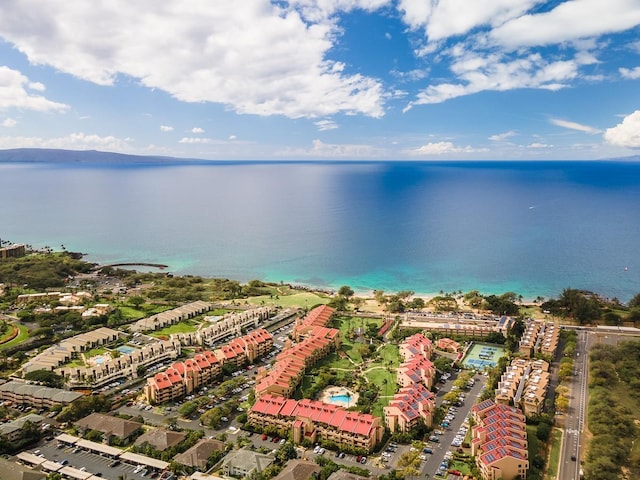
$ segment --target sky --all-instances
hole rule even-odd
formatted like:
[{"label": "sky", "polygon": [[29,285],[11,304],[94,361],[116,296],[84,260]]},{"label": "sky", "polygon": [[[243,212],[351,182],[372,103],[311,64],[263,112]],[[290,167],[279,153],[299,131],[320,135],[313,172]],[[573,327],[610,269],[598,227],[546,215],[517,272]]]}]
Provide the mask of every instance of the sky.
[{"label": "sky", "polygon": [[0,149],[29,147],[111,151],[123,153],[226,160],[396,160],[586,160],[629,156],[640,154],[640,0],[243,0],[231,2],[204,0],[3,0],[0,17]]}]

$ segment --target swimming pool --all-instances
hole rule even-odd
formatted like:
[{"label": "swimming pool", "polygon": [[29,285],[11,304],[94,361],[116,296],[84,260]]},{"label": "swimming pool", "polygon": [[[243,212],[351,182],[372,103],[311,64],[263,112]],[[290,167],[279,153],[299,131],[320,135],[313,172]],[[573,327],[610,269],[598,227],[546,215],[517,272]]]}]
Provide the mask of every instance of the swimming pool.
[{"label": "swimming pool", "polygon": [[343,404],[347,404],[352,400],[352,396],[350,395],[343,394],[339,394],[337,395],[332,395],[331,394],[330,399],[332,403]]},{"label": "swimming pool", "polygon": [[132,347],[125,345],[117,347],[117,350],[125,354],[129,354],[135,351],[136,349]]}]

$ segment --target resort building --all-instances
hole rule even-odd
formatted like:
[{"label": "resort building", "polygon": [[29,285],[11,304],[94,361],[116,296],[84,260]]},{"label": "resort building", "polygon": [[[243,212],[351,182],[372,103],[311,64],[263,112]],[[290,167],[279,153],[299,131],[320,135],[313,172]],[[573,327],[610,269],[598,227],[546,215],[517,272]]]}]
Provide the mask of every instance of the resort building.
[{"label": "resort building", "polygon": [[529,467],[527,445],[526,423],[524,414],[517,408],[501,404],[497,404],[492,400],[486,400],[472,407],[472,413],[475,423],[472,429],[472,453],[476,459],[476,463],[481,473],[483,480],[511,480],[525,478]]},{"label": "resort building", "polygon": [[162,451],[177,445],[187,437],[186,433],[169,430],[165,430],[160,428],[152,428],[136,439],[135,444],[137,446],[141,446],[146,443],[157,450]]},{"label": "resort building", "polygon": [[416,427],[421,419],[427,427],[431,427],[433,423],[433,416],[436,407],[434,394],[426,388],[420,382],[415,384],[401,388],[394,396],[387,406],[383,408],[385,423],[392,433],[399,432],[405,433]]},{"label": "resort building", "polygon": [[419,314],[411,312],[406,314],[400,325],[401,328],[419,328],[429,331],[436,331],[449,336],[457,335],[462,336],[482,338],[493,332],[501,332],[506,336],[513,323],[513,318],[505,316],[499,316],[477,315],[469,313],[459,314],[438,314],[426,312]]},{"label": "resort building", "polygon": [[248,310],[238,313],[227,314],[222,317],[205,316],[204,320],[212,325],[203,328],[198,331],[198,339],[199,343],[210,347],[230,337],[236,337],[241,336],[243,331],[257,328],[263,322],[269,318],[271,311],[269,307],[261,307]]},{"label": "resort building", "polygon": [[81,393],[60,389],[30,384],[20,380],[13,380],[0,385],[0,400],[11,402],[14,406],[27,405],[37,408],[49,408],[58,405],[65,406],[83,396]]},{"label": "resort building", "polygon": [[295,459],[287,462],[285,468],[272,480],[302,480],[317,479],[322,469],[319,465],[312,461]]},{"label": "resort building", "polygon": [[433,345],[430,339],[419,333],[407,338],[406,338],[404,342],[399,345],[399,352],[402,358],[406,361],[417,355],[421,355],[427,359],[430,359],[433,353]]},{"label": "resort building", "polygon": [[262,429],[274,428],[286,435],[291,434],[294,442],[298,444],[305,440],[313,443],[323,440],[331,441],[341,446],[364,451],[371,451],[382,438],[384,431],[380,418],[367,414],[346,410],[339,406],[309,399],[295,400],[266,394],[258,398],[249,412],[249,421],[254,427]]},{"label": "resort building", "polygon": [[173,459],[174,462],[191,467],[202,469],[206,468],[210,456],[216,451],[225,452],[225,445],[223,441],[212,439],[200,439],[197,443],[183,453],[176,455]]},{"label": "resort building", "polygon": [[22,369],[25,374],[36,370],[42,370],[53,371],[58,367],[68,362],[77,357],[82,353],[98,347],[104,346],[114,342],[118,339],[120,332],[104,327],[95,330],[81,334],[75,336],[64,340],[53,346],[48,348],[23,365]]},{"label": "resort building", "polygon": [[441,338],[436,342],[436,346],[438,350],[454,353],[458,352],[460,348],[460,344],[457,342],[449,338]]},{"label": "resort building", "polygon": [[11,258],[16,258],[24,256],[26,253],[26,246],[23,244],[14,244],[1,248],[0,249],[0,260],[5,260]]},{"label": "resort building", "polygon": [[559,338],[559,327],[553,323],[530,319],[527,319],[524,332],[519,343],[519,352],[526,358],[533,358],[536,353],[541,353],[547,356],[554,357],[557,349]]},{"label": "resort building", "polygon": [[512,361],[511,365],[507,367],[500,380],[497,388],[495,392],[495,398],[496,402],[508,405],[512,404],[521,407],[527,417],[541,412],[543,407],[548,387],[550,376],[548,363],[542,360],[537,360],[533,361],[521,358],[517,358]]},{"label": "resort building", "polygon": [[174,309],[165,311],[142,319],[130,325],[130,332],[139,332],[157,330],[182,321],[190,319],[207,312],[212,309],[212,303],[201,301],[196,301],[181,306]]},{"label": "resort building", "polygon": [[247,363],[252,363],[270,351],[273,345],[273,336],[264,329],[257,329],[242,337],[235,339],[227,345],[213,351],[208,350],[197,354],[192,358],[174,363],[164,371],[157,373],[148,379],[143,391],[149,403],[163,403],[179,399],[209,384],[222,373],[222,367],[227,364],[237,367]]},{"label": "resort building", "polygon": [[[147,368],[155,364],[175,359],[181,354],[181,344],[174,340],[154,340],[149,343],[138,348],[126,347],[117,347],[124,350],[119,350],[117,357],[106,354],[94,359],[85,359],[85,366],[71,365],[66,365],[56,369],[55,372],[62,376],[71,388],[97,388],[121,378],[137,378],[140,366]],[[73,354],[74,358],[79,355]],[[80,357],[84,358],[81,352]]]},{"label": "resort building", "polygon": [[34,414],[28,414],[7,423],[0,423],[0,437],[4,437],[7,441],[12,442],[19,440],[22,436],[25,424],[28,422],[36,428],[40,428],[46,418],[42,416]]},{"label": "resort building", "polygon": [[417,383],[421,383],[428,389],[432,388],[436,372],[434,364],[422,355],[418,354],[409,360],[400,364],[396,370],[397,376],[397,384],[401,387],[406,387]]},{"label": "resort building", "polygon": [[270,454],[266,454],[242,448],[229,453],[222,462],[222,471],[226,477],[233,477],[244,478],[250,475],[254,472],[262,472],[275,461],[275,457]]},{"label": "resort building", "polygon": [[419,333],[405,339],[403,343],[399,345],[399,352],[404,361],[396,370],[397,376],[397,384],[401,387],[407,387],[417,383],[422,383],[428,390],[432,387],[436,372],[435,365],[429,360],[433,352],[433,345],[430,339]]},{"label": "resort building", "polygon": [[270,394],[289,397],[293,394],[307,369],[329,353],[336,350],[341,342],[339,330],[320,326],[314,326],[305,330],[306,337],[299,343],[283,350],[276,358],[276,363],[269,371],[263,367],[259,369],[256,379],[255,392],[256,397],[266,394]]},{"label": "resort building", "polygon": [[330,320],[335,310],[334,308],[325,305],[321,305],[310,311],[304,318],[296,320],[292,332],[292,336],[296,342],[300,342],[300,340],[311,335],[311,331],[316,327],[326,327]]},{"label": "resort building", "polygon": [[134,438],[137,434],[141,432],[143,424],[137,422],[99,413],[93,413],[75,422],[75,425],[84,433],[90,430],[97,431],[103,434],[105,443],[110,444],[111,438],[114,437],[118,439],[122,442],[127,443]]}]

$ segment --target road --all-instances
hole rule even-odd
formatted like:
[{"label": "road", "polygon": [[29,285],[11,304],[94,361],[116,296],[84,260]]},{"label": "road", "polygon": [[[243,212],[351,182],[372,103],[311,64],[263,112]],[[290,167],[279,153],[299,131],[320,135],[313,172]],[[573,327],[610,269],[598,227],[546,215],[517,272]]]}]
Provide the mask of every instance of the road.
[{"label": "road", "polygon": [[565,420],[565,427],[559,463],[558,480],[579,480],[580,460],[583,456],[581,441],[584,429],[587,405],[588,378],[587,371],[587,358],[591,334],[585,330],[579,330],[574,361],[574,375],[570,383],[570,401]]}]

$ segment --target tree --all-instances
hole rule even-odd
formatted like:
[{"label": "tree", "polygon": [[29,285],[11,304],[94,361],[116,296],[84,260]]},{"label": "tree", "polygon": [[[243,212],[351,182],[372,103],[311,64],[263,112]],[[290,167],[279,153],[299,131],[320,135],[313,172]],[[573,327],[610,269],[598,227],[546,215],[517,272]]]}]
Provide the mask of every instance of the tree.
[{"label": "tree", "polygon": [[347,300],[354,295],[354,292],[352,288],[346,285],[345,286],[341,286],[338,291],[338,295],[339,295],[346,298]]},{"label": "tree", "polygon": [[24,378],[29,381],[33,381],[44,385],[49,387],[56,388],[62,388],[64,383],[63,378],[59,375],[52,371],[44,370],[35,370],[24,375]]},{"label": "tree", "polygon": [[628,305],[631,308],[640,308],[640,293],[637,293],[637,294],[633,296]]},{"label": "tree", "polygon": [[131,303],[135,308],[139,308],[141,305],[145,303],[145,299],[141,296],[134,296],[130,298],[129,299],[129,303]]}]

